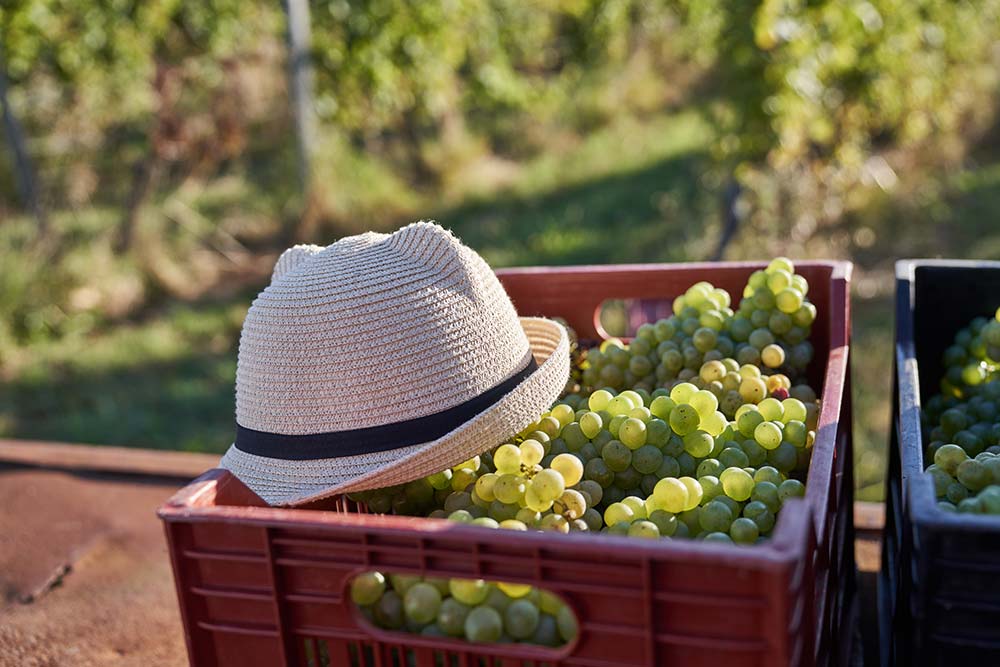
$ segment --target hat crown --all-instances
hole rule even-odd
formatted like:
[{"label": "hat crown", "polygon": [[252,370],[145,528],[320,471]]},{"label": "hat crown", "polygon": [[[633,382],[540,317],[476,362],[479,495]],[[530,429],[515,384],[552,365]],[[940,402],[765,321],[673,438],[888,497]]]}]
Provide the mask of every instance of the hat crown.
[{"label": "hat crown", "polygon": [[506,380],[524,367],[530,354],[528,341],[508,296],[485,261],[446,230],[432,223],[418,222],[390,234],[368,233],[345,238],[329,246],[297,246],[283,253],[276,266],[271,284],[255,299],[244,321],[237,364],[236,419],[242,427],[264,432],[293,435],[336,432],[385,425],[434,414],[470,400]]}]

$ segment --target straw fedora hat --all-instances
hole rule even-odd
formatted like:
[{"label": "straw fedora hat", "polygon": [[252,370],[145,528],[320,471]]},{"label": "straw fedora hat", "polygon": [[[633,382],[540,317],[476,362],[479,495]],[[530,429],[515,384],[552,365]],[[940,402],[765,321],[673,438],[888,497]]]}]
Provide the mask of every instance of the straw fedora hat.
[{"label": "straw fedora hat", "polygon": [[542,318],[519,318],[507,294],[486,262],[448,231],[432,223],[417,222],[390,234],[367,233],[346,238],[328,246],[296,246],[284,252],[275,266],[271,283],[250,306],[241,334],[236,377],[236,439],[220,463],[271,505],[293,505],[344,492],[389,486],[424,477],[478,455],[532,424],[559,397],[569,374],[568,338],[563,326]]}]

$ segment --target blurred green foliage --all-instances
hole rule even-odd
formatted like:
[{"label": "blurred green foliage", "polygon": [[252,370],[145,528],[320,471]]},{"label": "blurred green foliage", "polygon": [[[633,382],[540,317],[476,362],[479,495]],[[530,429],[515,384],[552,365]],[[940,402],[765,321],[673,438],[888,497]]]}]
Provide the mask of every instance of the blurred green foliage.
[{"label": "blurred green foliage", "polygon": [[719,35],[720,50],[714,69],[725,92],[717,114],[722,132],[717,147],[721,159],[738,161],[739,178],[749,189],[754,222],[765,232],[795,231],[807,238],[817,226],[831,223],[871,202],[880,190],[893,190],[903,174],[912,181],[921,171],[955,167],[995,119],[999,75],[1000,0],[874,0],[866,1],[766,0],[752,3],[719,3],[728,18]]}]

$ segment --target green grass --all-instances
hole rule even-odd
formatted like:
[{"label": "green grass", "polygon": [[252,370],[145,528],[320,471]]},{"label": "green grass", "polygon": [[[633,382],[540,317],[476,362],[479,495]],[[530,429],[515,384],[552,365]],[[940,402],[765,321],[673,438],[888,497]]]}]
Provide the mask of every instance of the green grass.
[{"label": "green grass", "polygon": [[[372,179],[371,190],[342,200],[339,213],[358,216],[352,224],[384,228],[405,219],[434,218],[450,227],[496,266],[691,260],[705,259],[718,235],[718,193],[709,185],[711,128],[696,110],[638,120],[623,118],[583,139],[506,170],[502,185],[471,179],[464,192],[438,200],[426,192],[407,191],[380,215],[371,208],[403,185],[385,180],[377,166],[358,164],[337,188],[359,188]],[[224,299],[158,306],[112,328],[101,324],[69,330],[62,338],[18,348],[0,345],[0,436],[218,452],[229,445],[233,428],[233,387],[239,326],[258,285]],[[885,202],[827,232],[828,244],[809,246],[812,254],[856,260],[852,359],[855,421],[856,479],[859,499],[881,500],[890,407],[892,338],[891,300],[893,260],[907,256],[1000,257],[1000,159],[950,176],[935,192]],[[73,276],[98,266],[112,283],[128,269],[112,264],[98,239],[113,221],[92,211],[63,221],[94,250],[72,256]],[[205,190],[199,203],[206,218],[231,216],[242,200],[249,217],[261,219],[268,209],[252,199],[257,185],[230,181]],[[739,235],[727,251],[727,259],[745,259],[760,245]]]}]

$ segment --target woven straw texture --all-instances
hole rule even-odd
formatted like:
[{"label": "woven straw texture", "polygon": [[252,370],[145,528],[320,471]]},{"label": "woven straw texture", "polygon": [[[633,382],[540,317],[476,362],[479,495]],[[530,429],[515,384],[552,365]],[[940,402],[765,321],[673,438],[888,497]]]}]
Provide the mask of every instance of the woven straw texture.
[{"label": "woven straw texture", "polygon": [[467,401],[515,375],[533,354],[540,368],[489,409],[434,442],[360,455],[301,461],[257,457],[231,447],[221,462],[269,504],[291,505],[346,491],[392,485],[422,477],[475,456],[528,426],[557,399],[569,372],[568,342],[564,328],[548,319],[520,318],[486,261],[442,227],[421,221],[391,234],[364,233],[327,246],[296,246],[283,253],[275,267],[271,283],[252,304],[242,330],[237,368],[236,419],[242,427],[272,433],[295,435],[333,432],[385,425],[437,413]]}]

